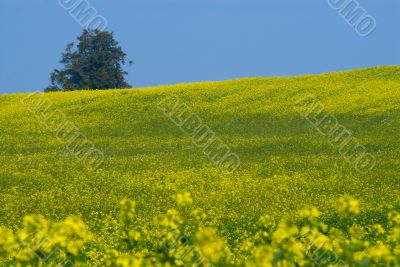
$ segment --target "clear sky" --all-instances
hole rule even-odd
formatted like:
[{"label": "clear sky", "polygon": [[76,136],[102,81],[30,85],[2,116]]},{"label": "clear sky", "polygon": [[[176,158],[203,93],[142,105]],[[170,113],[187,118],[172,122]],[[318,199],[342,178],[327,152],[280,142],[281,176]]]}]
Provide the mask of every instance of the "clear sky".
[{"label": "clear sky", "polygon": [[[139,87],[197,81],[220,80],[243,77],[289,75],[326,72],[381,65],[400,65],[400,0],[358,0],[368,13],[376,19],[377,26],[375,31],[367,37],[360,37],[337,12],[330,7],[327,0],[135,0],[88,0],[108,22],[108,30],[113,32],[130,59],[134,60],[135,64],[127,69],[129,73],[127,80],[135,87]],[[62,8],[58,0],[0,0],[0,93],[6,93],[41,90],[49,84],[49,74],[54,68],[59,67],[58,62],[67,43],[74,41],[83,29],[67,11]]]}]

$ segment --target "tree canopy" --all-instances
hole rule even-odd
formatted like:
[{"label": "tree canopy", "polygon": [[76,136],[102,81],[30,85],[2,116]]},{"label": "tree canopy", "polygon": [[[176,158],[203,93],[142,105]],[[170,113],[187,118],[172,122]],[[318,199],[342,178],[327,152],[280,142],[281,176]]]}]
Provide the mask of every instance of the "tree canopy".
[{"label": "tree canopy", "polygon": [[[96,90],[101,89],[126,88],[132,87],[124,80],[127,73],[122,67],[126,62],[126,55],[113,36],[113,33],[96,30],[84,30],[82,34],[77,38],[78,42],[76,47],[74,43],[69,43],[59,62],[64,66],[61,70],[56,69],[50,74],[51,85],[44,90],[46,91],[68,91],[86,89]],[[129,64],[133,63],[130,60]]]}]

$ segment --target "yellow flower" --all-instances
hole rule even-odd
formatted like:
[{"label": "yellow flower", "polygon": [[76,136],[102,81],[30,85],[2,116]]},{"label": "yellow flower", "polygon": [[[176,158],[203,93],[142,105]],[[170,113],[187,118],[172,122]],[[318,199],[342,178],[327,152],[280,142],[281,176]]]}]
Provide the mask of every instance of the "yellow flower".
[{"label": "yellow flower", "polygon": [[212,262],[216,263],[220,261],[224,256],[227,256],[227,251],[228,249],[224,241],[220,238],[218,236],[215,229],[211,228],[207,228],[202,231],[196,233],[196,239],[198,243],[199,248],[204,257],[209,258]]},{"label": "yellow flower", "polygon": [[368,255],[376,262],[378,262],[386,257],[390,256],[391,253],[389,248],[386,245],[382,244],[378,244],[378,245],[371,247],[368,250]]},{"label": "yellow flower", "polygon": [[285,222],[281,222],[275,232],[273,233],[272,238],[273,242],[277,244],[280,244],[284,242],[288,239],[292,238],[296,238],[297,234],[299,233],[299,229],[295,225],[291,226],[289,225]]},{"label": "yellow flower", "polygon": [[300,210],[299,213],[300,217],[307,219],[313,220],[319,217],[320,215],[320,213],[318,209],[314,207],[310,207]]},{"label": "yellow flower", "polygon": [[193,200],[190,193],[186,192],[182,194],[177,194],[175,197],[176,201],[179,206],[190,205],[193,203]]},{"label": "yellow flower", "polygon": [[135,214],[136,202],[125,198],[120,202],[120,218],[122,223],[127,224],[131,223],[134,218]]},{"label": "yellow flower", "polygon": [[389,212],[388,217],[390,222],[395,225],[399,225],[400,223],[400,213],[399,213],[395,211],[391,211],[393,212]]},{"label": "yellow flower", "polygon": [[270,229],[274,227],[275,227],[275,221],[271,218],[272,217],[268,215],[264,215],[259,218],[258,224],[262,227],[266,229]]},{"label": "yellow flower", "polygon": [[371,232],[376,234],[377,235],[384,235],[386,231],[385,230],[380,224],[375,224],[371,226],[370,229]]},{"label": "yellow flower", "polygon": [[16,242],[14,235],[12,231],[4,227],[0,227],[0,254],[4,254],[9,255],[11,251],[12,251],[17,248],[18,244]]},{"label": "yellow flower", "polygon": [[138,241],[140,240],[141,234],[140,232],[135,230],[131,230],[129,233],[129,237],[131,240]]},{"label": "yellow flower", "polygon": [[359,206],[359,201],[349,196],[344,196],[339,199],[339,210],[343,213],[347,215],[356,215],[360,213]]}]

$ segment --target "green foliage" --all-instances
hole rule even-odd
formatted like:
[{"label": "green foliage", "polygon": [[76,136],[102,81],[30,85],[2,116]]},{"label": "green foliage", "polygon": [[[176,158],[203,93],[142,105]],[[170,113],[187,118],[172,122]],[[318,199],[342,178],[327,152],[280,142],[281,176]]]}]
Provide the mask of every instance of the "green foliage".
[{"label": "green foliage", "polygon": [[122,70],[122,65],[124,65],[126,55],[115,40],[112,33],[95,30],[84,30],[82,34],[78,39],[76,50],[73,43],[68,44],[65,52],[62,56],[60,63],[64,65],[64,69],[54,71],[51,75],[51,85],[45,89],[45,92],[50,92],[63,90],[68,91],[83,89],[98,89],[127,88],[131,86],[125,81],[124,76],[128,73]]}]

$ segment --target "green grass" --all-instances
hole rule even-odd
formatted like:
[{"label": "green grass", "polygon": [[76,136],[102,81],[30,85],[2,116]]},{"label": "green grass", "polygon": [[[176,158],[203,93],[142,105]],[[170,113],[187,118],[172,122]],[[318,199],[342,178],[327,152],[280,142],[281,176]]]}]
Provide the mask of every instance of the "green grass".
[{"label": "green grass", "polygon": [[[360,200],[363,213],[360,217],[373,221],[381,221],[385,214],[399,203],[400,130],[400,66],[373,68],[328,74],[278,78],[253,78],[219,82],[208,82],[139,89],[53,93],[44,95],[104,153],[105,161],[98,173],[87,169],[78,158],[63,152],[63,145],[20,103],[26,94],[0,95],[0,224],[15,229],[20,227],[23,216],[30,214],[43,214],[47,219],[60,220],[72,214],[79,215],[96,231],[96,222],[107,215],[116,216],[120,200],[125,197],[136,200],[139,219],[145,221],[174,206],[173,194],[184,192],[191,192],[195,206],[204,209],[223,235],[230,237],[243,230],[263,214],[269,214],[278,217],[291,214],[305,205],[313,205],[319,208],[328,221],[341,195],[348,194]],[[232,174],[222,174],[191,141],[191,137],[186,135],[157,109],[157,105],[165,96],[175,94],[188,105],[191,113],[195,113],[241,158],[240,168]],[[332,113],[377,159],[376,167],[366,175],[356,172],[336,150],[294,108],[294,102],[309,94],[313,94],[324,104],[326,112]]]}]

